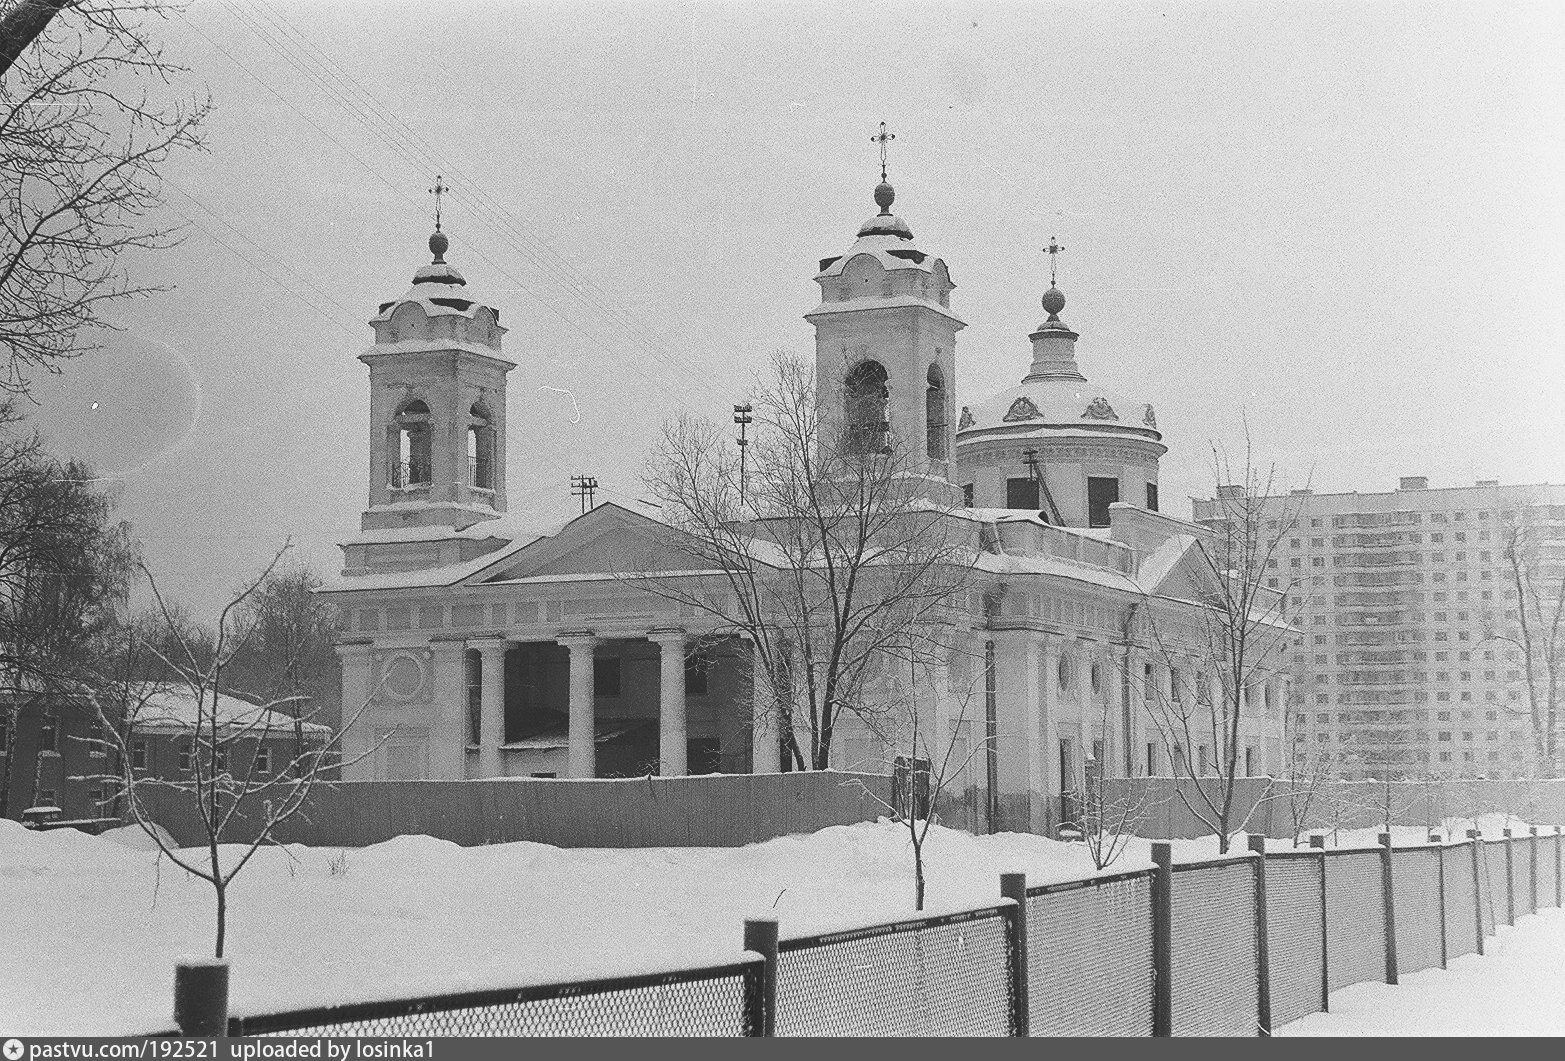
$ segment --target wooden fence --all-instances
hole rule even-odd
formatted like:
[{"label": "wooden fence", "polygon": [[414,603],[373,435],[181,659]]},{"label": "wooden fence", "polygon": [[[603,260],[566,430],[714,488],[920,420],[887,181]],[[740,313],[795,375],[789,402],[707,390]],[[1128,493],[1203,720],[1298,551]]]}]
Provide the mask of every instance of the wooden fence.
[{"label": "wooden fence", "polygon": [[[1383,827],[1390,807],[1390,824],[1439,828],[1445,818],[1497,813],[1540,824],[1565,826],[1565,779],[1535,780],[1497,780],[1399,781],[1387,786],[1381,782],[1321,782],[1312,786],[1260,777],[1236,779],[1230,829],[1287,840],[1297,831]],[[1111,809],[1133,807],[1134,832],[1141,837],[1165,839],[1200,837],[1214,831],[1195,811],[1212,818],[1194,780],[1182,778],[1115,778],[1103,780],[1105,805]],[[1219,798],[1216,780],[1203,778],[1199,785],[1215,803]]]},{"label": "wooden fence", "polygon": [[[514,778],[459,781],[356,781],[317,785],[301,812],[274,830],[274,842],[336,847],[362,847],[407,834],[423,834],[469,846],[527,840],[566,848],[680,846],[732,847],[832,826],[875,820],[891,801],[891,777],[828,770],[779,774],[588,780]],[[192,810],[190,795],[148,786],[141,791],[148,814],[183,846],[207,840]],[[260,800],[235,815],[224,842],[248,842],[255,834]]]}]

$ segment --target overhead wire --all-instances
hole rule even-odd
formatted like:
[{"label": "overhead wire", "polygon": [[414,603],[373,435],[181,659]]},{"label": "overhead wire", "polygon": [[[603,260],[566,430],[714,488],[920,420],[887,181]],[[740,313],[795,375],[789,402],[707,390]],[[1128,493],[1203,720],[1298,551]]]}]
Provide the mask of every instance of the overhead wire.
[{"label": "overhead wire", "polygon": [[[647,344],[646,354],[672,371],[686,376],[691,382],[705,384],[705,378],[671,352],[658,335],[622,312],[608,295],[523,223],[460,166],[440,154],[314,43],[259,0],[242,4],[229,0],[225,5],[249,30],[341,108],[365,126],[406,163],[425,175],[432,170],[455,176],[472,205],[472,215],[509,241],[506,245],[588,310],[621,332],[636,334]],[[581,326],[502,267],[479,248],[479,255],[590,339]],[[634,359],[621,365],[672,396],[666,382],[648,375]]]}]

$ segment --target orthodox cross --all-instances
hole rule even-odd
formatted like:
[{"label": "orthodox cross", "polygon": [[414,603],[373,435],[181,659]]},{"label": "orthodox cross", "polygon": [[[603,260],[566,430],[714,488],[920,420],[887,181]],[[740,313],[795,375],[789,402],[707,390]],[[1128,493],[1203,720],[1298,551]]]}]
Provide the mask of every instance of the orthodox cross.
[{"label": "orthodox cross", "polygon": [[1055,285],[1056,278],[1057,254],[1065,250],[1064,246],[1058,245],[1056,238],[1051,235],[1051,243],[1045,250],[1050,256],[1051,286]]},{"label": "orthodox cross", "polygon": [[435,231],[441,231],[441,200],[443,195],[449,192],[450,188],[442,183],[442,178],[438,173],[435,185],[429,191],[434,197],[434,203]]},{"label": "orthodox cross", "polygon": [[871,142],[879,145],[880,157],[882,174],[881,178],[882,182],[887,180],[887,145],[889,141],[895,139],[895,135],[888,131],[886,122],[879,122],[879,133],[872,137]]}]

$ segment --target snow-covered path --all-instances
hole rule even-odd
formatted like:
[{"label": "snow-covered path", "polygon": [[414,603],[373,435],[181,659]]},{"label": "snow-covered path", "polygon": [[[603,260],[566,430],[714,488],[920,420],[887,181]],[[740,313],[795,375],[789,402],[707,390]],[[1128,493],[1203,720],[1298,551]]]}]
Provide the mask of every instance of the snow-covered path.
[{"label": "snow-covered path", "polygon": [[1486,938],[1486,955],[1466,954],[1452,961],[1446,970],[1432,969],[1403,976],[1398,986],[1366,982],[1335,991],[1330,997],[1331,1012],[1311,1015],[1276,1030],[1277,1036],[1565,1036],[1565,911],[1552,907],[1520,919],[1514,927],[1499,925],[1497,936]]}]

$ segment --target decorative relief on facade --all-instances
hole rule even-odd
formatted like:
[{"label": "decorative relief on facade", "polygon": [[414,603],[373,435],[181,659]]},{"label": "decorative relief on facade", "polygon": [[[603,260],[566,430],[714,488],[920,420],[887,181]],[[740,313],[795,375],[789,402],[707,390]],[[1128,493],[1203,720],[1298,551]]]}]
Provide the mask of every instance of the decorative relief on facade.
[{"label": "decorative relief on facade", "polygon": [[379,684],[388,699],[403,702],[412,702],[426,699],[429,673],[428,652],[400,651],[383,656],[380,661],[381,680]]},{"label": "decorative relief on facade", "polygon": [[1098,396],[1086,408],[1082,415],[1089,418],[1118,420],[1119,418],[1105,398]]},{"label": "decorative relief on facade", "polygon": [[1145,405],[1144,422],[1148,427],[1157,428],[1157,421],[1153,406],[1149,403]]},{"label": "decorative relief on facade", "polygon": [[976,421],[968,406],[963,406],[961,412],[958,427],[958,431],[967,430],[975,425]]},{"label": "decorative relief on facade", "polygon": [[1040,412],[1030,398],[1023,396],[1016,399],[1002,419],[1006,422],[1015,422],[1042,418]]}]

